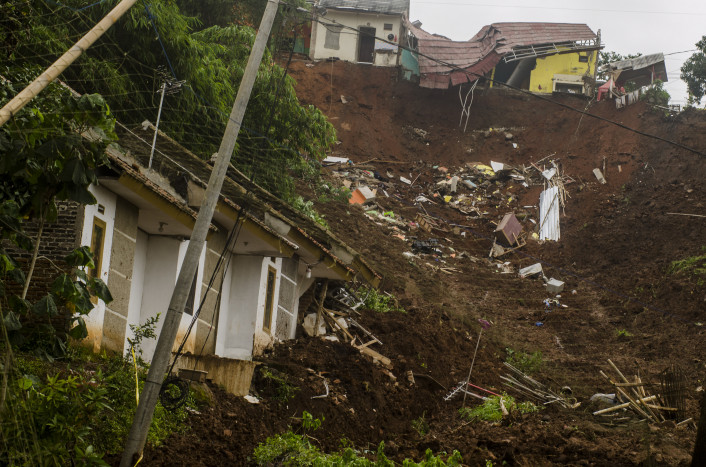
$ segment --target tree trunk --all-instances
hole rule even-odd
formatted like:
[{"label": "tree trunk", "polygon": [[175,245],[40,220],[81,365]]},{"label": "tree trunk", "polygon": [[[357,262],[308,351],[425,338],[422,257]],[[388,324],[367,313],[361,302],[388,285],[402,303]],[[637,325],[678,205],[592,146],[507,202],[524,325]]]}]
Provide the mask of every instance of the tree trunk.
[{"label": "tree trunk", "polygon": [[42,214],[40,217],[39,227],[37,235],[32,256],[30,263],[28,272],[23,289],[21,298],[25,299],[26,297],[37,259],[39,247],[44,226],[44,220],[45,216]]},{"label": "tree trunk", "polygon": [[703,393],[701,404],[701,411],[693,456],[692,459],[691,467],[699,467],[706,466],[706,390]]}]

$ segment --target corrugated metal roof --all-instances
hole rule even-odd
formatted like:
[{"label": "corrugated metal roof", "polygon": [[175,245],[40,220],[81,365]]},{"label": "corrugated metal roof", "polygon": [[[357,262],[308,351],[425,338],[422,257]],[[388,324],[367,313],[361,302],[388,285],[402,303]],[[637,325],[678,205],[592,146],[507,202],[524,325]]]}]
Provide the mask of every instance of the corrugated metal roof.
[{"label": "corrugated metal roof", "polygon": [[[407,21],[406,26],[418,40],[420,75],[420,86],[446,89],[450,83],[455,85],[474,80],[477,74],[484,74],[491,70],[503,56],[518,47],[557,43],[589,41],[597,40],[597,35],[585,24],[559,23],[495,23],[485,26],[468,41],[453,41],[433,35],[413,25]],[[437,59],[448,64],[438,64]],[[459,71],[456,67],[466,71]]]},{"label": "corrugated metal roof", "polygon": [[656,54],[645,55],[630,59],[608,63],[608,65],[604,67],[610,70],[639,70],[657,64],[664,62],[664,57],[663,53],[654,53]]},{"label": "corrugated metal roof", "polygon": [[408,14],[410,5],[410,0],[320,0],[318,5],[325,8],[342,9],[348,9],[387,14]]}]

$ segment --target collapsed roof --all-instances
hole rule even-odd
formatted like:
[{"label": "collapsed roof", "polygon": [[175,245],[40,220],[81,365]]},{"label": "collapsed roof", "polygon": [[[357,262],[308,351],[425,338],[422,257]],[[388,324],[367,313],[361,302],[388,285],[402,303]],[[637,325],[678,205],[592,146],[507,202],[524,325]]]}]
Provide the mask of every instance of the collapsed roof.
[{"label": "collapsed roof", "polygon": [[320,0],[318,6],[325,8],[362,11],[373,13],[390,14],[406,14],[409,12],[410,0],[324,0]]},{"label": "collapsed roof", "polygon": [[643,86],[651,84],[654,80],[658,79],[664,82],[668,81],[664,57],[663,53],[657,53],[609,63],[601,67],[601,71],[609,72],[613,77],[616,84],[621,85],[628,81],[632,81],[639,86]]},{"label": "collapsed roof", "polygon": [[[377,287],[382,279],[361,256],[329,231],[264,189],[252,182],[244,175],[231,166],[223,185],[219,204],[213,218],[229,229],[236,222],[241,222],[246,227],[261,231],[267,241],[276,243],[278,249],[288,256],[296,253],[315,270],[327,277],[349,280],[359,278]],[[121,151],[114,147],[108,153],[113,168],[107,171],[123,174],[130,180],[124,182],[144,194],[137,184],[143,186],[162,200],[179,207],[181,220],[187,227],[192,224],[212,171],[212,164],[200,158],[160,131],[151,169],[146,168],[150,158],[151,140],[155,131],[154,126],[146,122],[141,126],[130,129],[118,123],[116,127]],[[110,173],[105,173],[98,178],[104,184],[112,183]],[[218,230],[212,224],[211,230]]]},{"label": "collapsed roof", "polygon": [[452,85],[456,85],[475,80],[492,70],[501,60],[508,62],[530,57],[538,57],[582,50],[595,50],[600,48],[600,38],[585,24],[561,23],[495,23],[485,26],[468,41],[453,41],[441,36],[431,34],[407,21],[406,26],[417,39],[419,56],[420,78],[420,86],[431,88],[445,89]]}]

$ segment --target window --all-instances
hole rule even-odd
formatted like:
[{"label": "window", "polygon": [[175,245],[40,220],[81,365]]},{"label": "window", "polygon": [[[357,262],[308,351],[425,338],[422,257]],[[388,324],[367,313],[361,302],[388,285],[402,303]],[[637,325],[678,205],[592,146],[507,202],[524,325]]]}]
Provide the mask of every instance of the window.
[{"label": "window", "polygon": [[340,36],[341,31],[343,27],[342,25],[326,25],[325,27],[326,31],[324,47],[328,49],[339,50],[340,46],[339,44]]},{"label": "window", "polygon": [[274,293],[276,281],[276,271],[273,267],[268,267],[265,304],[265,311],[263,323],[263,330],[269,332],[271,329],[273,313],[273,309],[275,301]]},{"label": "window", "polygon": [[584,55],[579,55],[579,62],[584,63],[588,63],[589,59],[589,57]]},{"label": "window", "polygon": [[393,24],[391,23],[384,23],[384,30],[387,31],[389,30],[390,32],[393,28]]},{"label": "window", "polygon": [[193,315],[194,309],[195,308],[197,280],[198,274],[198,270],[194,277],[187,300],[184,310],[184,314]]},{"label": "window", "polygon": [[89,275],[94,278],[101,278],[101,271],[103,255],[103,248],[105,240],[106,224],[104,221],[94,217],[91,238],[91,251],[93,255],[94,267],[93,269],[89,270]]}]

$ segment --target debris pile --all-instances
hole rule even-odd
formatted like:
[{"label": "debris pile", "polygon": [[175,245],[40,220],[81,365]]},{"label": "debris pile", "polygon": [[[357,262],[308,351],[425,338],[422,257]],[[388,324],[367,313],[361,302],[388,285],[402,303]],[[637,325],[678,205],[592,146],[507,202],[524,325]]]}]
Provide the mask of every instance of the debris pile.
[{"label": "debris pile", "polygon": [[[660,423],[673,419],[677,425],[685,425],[694,422],[691,418],[685,419],[686,378],[678,367],[672,367],[661,373],[659,383],[643,380],[639,375],[635,375],[631,382],[609,358],[608,362],[618,378],[611,377],[601,370],[600,374],[612,385],[616,392],[612,394],[593,395],[592,400],[609,404],[609,407],[593,412],[593,416],[599,416],[604,424],[615,426],[626,426],[631,423],[639,422]],[[649,387],[660,392],[651,395]]]},{"label": "debris pile", "polygon": [[328,280],[324,280],[320,285],[317,297],[313,299],[309,311],[303,316],[302,327],[308,336],[325,336],[326,339],[339,341],[348,343],[370,358],[384,367],[391,378],[397,379],[388,371],[392,369],[392,361],[372,348],[374,344],[383,345],[380,340],[355,319],[361,314],[356,310],[364,304],[365,298],[361,299],[357,293],[343,286],[328,289]]}]

